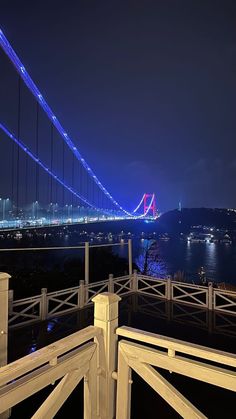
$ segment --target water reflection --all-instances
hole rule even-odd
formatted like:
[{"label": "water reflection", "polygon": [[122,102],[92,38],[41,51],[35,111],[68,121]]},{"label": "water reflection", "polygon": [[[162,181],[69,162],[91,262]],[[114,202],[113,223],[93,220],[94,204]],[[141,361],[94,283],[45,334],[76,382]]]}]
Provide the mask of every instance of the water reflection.
[{"label": "water reflection", "polygon": [[205,243],[192,243],[188,241],[186,244],[185,262],[186,266],[186,270],[190,278],[194,278],[195,280],[199,280],[198,274],[200,267],[203,267],[206,274],[207,279],[214,279],[214,274],[218,268],[217,263],[218,265],[217,254],[217,244],[209,242]]},{"label": "water reflection", "polygon": [[206,243],[205,250],[205,262],[204,262],[206,270],[208,274],[207,276],[210,278],[214,278],[214,271],[215,273],[218,269],[218,262],[217,251],[217,247],[216,243]]}]

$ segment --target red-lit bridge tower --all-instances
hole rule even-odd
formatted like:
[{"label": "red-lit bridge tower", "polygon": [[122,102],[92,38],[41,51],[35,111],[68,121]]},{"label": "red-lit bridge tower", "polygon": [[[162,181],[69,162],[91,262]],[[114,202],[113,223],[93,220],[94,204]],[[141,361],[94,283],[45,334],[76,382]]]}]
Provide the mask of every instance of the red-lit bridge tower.
[{"label": "red-lit bridge tower", "polygon": [[150,214],[151,211],[152,213],[153,218],[156,218],[157,214],[157,210],[156,205],[155,195],[154,193],[152,194],[145,193],[144,196],[143,200],[144,206],[144,210],[143,214],[146,215]]}]

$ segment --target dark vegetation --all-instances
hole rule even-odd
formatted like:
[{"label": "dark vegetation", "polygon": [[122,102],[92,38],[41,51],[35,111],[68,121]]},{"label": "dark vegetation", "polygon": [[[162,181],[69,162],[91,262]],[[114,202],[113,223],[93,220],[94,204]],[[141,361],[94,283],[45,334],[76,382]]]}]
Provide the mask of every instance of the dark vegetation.
[{"label": "dark vegetation", "polygon": [[[72,254],[66,251],[57,251],[53,253],[51,251],[46,254],[42,252],[25,252],[14,254],[14,259],[11,264],[12,254],[2,255],[0,269],[2,271],[8,272],[12,277],[10,280],[10,289],[14,289],[15,298],[21,298],[34,295],[41,293],[41,288],[47,288],[49,292],[52,291],[78,286],[80,280],[84,279],[84,264],[83,255]],[[90,282],[95,282],[102,280],[107,279],[111,272],[116,276],[126,275],[128,271],[128,263],[126,259],[121,258],[117,255],[112,253],[111,248],[96,248],[90,250]]]}]

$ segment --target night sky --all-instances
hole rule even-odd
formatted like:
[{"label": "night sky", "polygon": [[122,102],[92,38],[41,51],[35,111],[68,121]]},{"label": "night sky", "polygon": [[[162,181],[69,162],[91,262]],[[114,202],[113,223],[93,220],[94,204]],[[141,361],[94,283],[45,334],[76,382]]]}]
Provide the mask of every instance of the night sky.
[{"label": "night sky", "polygon": [[1,0],[0,26],[57,116],[99,178],[116,199],[126,208],[133,209],[144,192],[156,192],[158,208],[163,211],[177,207],[180,199],[184,207],[236,207],[236,148],[235,143],[236,121],[235,115],[236,87],[236,1],[199,0],[121,1],[44,1],[38,2]]}]

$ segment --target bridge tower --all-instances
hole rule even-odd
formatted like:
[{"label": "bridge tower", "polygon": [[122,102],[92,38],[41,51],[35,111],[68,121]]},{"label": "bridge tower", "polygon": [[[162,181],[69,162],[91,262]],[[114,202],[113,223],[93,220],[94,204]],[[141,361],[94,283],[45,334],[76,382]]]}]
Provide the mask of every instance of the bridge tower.
[{"label": "bridge tower", "polygon": [[154,219],[157,215],[157,211],[156,204],[155,195],[154,193],[152,194],[145,193],[144,196],[143,200],[144,206],[144,210],[143,214],[145,214],[148,209],[149,207],[149,209],[148,213],[152,212],[152,215]]}]

